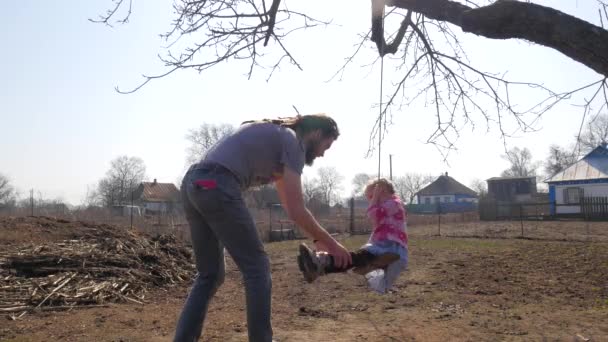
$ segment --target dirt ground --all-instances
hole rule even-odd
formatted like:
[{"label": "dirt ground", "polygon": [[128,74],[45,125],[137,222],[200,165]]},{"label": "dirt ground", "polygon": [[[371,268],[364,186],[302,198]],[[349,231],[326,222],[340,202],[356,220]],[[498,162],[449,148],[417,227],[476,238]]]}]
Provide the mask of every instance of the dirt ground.
[{"label": "dirt ground", "polygon": [[[521,340],[608,341],[608,242],[513,239],[449,238],[428,236],[423,228],[410,229],[410,268],[398,281],[392,293],[380,295],[369,292],[361,275],[345,274],[327,276],[312,284],[305,284],[294,261],[299,240],[266,244],[272,263],[273,285],[273,325],[277,341],[517,341]],[[130,304],[110,304],[106,307],[73,310],[68,312],[35,312],[15,321],[0,317],[0,341],[171,341],[177,317],[187,294],[189,284],[149,291],[146,305]],[[246,341],[246,330],[244,295],[239,273],[229,259],[226,280],[211,305],[201,341]],[[365,236],[340,238],[349,248],[356,248],[366,240]],[[54,238],[71,237],[70,229],[46,227]],[[8,233],[0,227],[1,235],[12,239],[0,239],[3,245],[19,243],[15,232]],[[38,242],[45,239],[31,226],[27,233]],[[551,222],[542,222],[543,229],[551,230]]]}]

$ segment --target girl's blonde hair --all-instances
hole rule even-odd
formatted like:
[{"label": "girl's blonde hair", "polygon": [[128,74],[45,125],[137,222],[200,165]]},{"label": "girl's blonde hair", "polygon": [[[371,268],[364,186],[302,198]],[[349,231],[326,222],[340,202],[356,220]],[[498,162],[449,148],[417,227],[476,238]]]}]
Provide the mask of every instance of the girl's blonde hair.
[{"label": "girl's blonde hair", "polygon": [[378,185],[385,187],[385,188],[391,195],[395,195],[395,191],[393,183],[389,180],[385,178],[376,178],[378,179],[373,179],[369,181],[364,190],[366,192],[372,187]]}]

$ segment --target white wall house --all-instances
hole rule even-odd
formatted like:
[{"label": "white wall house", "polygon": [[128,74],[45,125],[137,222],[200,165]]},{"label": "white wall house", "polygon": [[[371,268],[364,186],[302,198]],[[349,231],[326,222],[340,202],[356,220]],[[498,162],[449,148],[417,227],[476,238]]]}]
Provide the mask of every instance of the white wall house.
[{"label": "white wall house", "polygon": [[581,214],[581,199],[584,197],[608,197],[608,150],[605,144],[596,148],[580,160],[555,175],[546,181],[549,186],[549,199],[551,203],[551,214],[556,215]]},{"label": "white wall house", "polygon": [[418,204],[421,205],[439,204],[450,203],[478,203],[478,197],[476,192],[460,183],[446,173],[440,176],[433,182],[419,191],[416,195]]},{"label": "white wall house", "polygon": [[160,214],[172,212],[175,208],[176,203],[178,203],[180,198],[180,192],[174,184],[170,183],[158,183],[155,178],[153,182],[142,182],[135,192],[135,200],[137,204],[144,208],[144,214]]}]

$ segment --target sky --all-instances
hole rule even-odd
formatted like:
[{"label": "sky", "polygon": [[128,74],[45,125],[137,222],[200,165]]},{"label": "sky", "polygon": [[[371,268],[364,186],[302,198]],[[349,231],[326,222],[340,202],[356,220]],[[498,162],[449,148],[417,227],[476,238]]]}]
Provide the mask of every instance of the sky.
[{"label": "sky", "polygon": [[[334,167],[344,176],[343,194],[350,193],[352,176],[360,172],[377,173],[378,153],[366,158],[370,130],[378,115],[380,72],[378,65],[368,66],[375,56],[374,44],[368,41],[361,57],[347,69],[342,78],[328,81],[352,52],[361,34],[369,29],[369,1],[334,0],[330,4],[316,0],[289,5],[333,22],[331,26],[301,32],[285,42],[303,68],[303,72],[287,63],[267,81],[267,70],[256,71],[249,81],[246,76],[248,65],[240,60],[223,63],[202,73],[186,70],[152,82],[133,94],[119,94],[114,88],[128,89],[140,84],[143,74],[161,73],[166,69],[156,56],[165,53],[166,42],[158,36],[169,30],[173,14],[170,1],[151,0],[135,2],[129,24],[110,27],[89,22],[112,6],[109,0],[70,0],[46,1],[23,0],[0,2],[0,38],[4,44],[0,58],[0,173],[6,176],[23,197],[32,189],[44,199],[60,199],[75,205],[82,203],[88,188],[93,188],[108,170],[112,159],[124,155],[142,158],[146,166],[148,180],[178,183],[186,167],[187,133],[204,123],[238,125],[244,120],[294,115],[293,105],[302,113],[327,113],[337,120],[342,134],[330,150],[310,168],[305,169],[304,177],[314,177],[318,167]],[[499,175],[509,165],[502,157],[505,147],[496,126],[487,127],[479,118],[473,131],[469,125],[462,130],[454,152],[445,159],[435,146],[425,143],[435,124],[433,108],[419,104],[392,110],[392,121],[382,147],[381,164],[383,175],[389,175],[388,158],[393,154],[393,176],[412,172],[436,175],[446,172],[465,185]],[[455,28],[472,62],[482,70],[507,74],[510,78],[541,83],[561,92],[600,79],[598,74],[553,50],[519,41],[495,41],[466,34]],[[545,160],[550,144],[568,145],[578,132],[582,114],[575,98],[557,106],[536,123],[537,132],[516,135],[507,141],[507,147],[528,147],[536,160]],[[558,9],[599,25],[594,0],[560,2]],[[385,88],[398,81],[397,61],[388,59],[385,63]],[[533,94],[523,91],[516,94],[521,102],[534,101]],[[276,45],[270,44],[263,51],[275,52]],[[555,1],[535,1],[556,7]]]}]

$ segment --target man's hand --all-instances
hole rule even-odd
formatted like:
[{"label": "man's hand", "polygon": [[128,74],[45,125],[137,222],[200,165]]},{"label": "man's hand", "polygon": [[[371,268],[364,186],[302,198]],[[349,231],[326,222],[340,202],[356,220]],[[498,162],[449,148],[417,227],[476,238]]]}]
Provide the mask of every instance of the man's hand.
[{"label": "man's hand", "polygon": [[325,241],[317,241],[315,244],[317,250],[326,252],[332,256],[334,260],[336,268],[346,268],[352,264],[352,258],[350,252],[342,245],[336,240],[330,237],[331,238]]},{"label": "man's hand", "polygon": [[289,217],[305,231],[309,237],[320,240],[317,244],[319,245],[319,249],[325,251],[333,257],[337,267],[344,268],[348,267],[352,262],[350,254],[347,249],[335,240],[315,219],[305,206],[302,193],[300,175],[286,167],[285,166],[282,178],[276,181],[276,188],[282,203],[287,210]]}]

